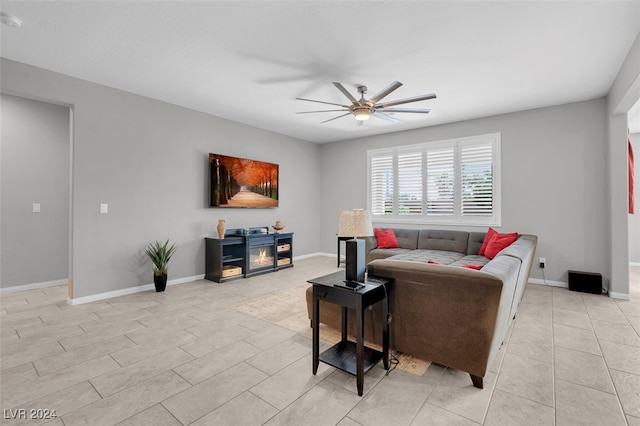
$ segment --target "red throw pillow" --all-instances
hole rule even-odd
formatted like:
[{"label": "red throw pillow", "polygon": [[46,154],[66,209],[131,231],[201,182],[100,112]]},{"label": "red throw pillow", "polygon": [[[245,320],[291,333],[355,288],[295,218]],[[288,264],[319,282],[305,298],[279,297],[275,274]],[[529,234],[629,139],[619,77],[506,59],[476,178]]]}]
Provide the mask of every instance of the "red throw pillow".
[{"label": "red throw pillow", "polygon": [[479,255],[484,256],[486,248],[489,242],[492,238],[497,232],[492,228],[489,228],[487,232],[484,240],[479,252]]},{"label": "red throw pillow", "polygon": [[463,264],[462,267],[475,270],[479,270],[483,268],[483,265],[467,264]]},{"label": "red throw pillow", "polygon": [[496,233],[489,242],[486,248],[485,253],[485,257],[492,259],[502,250],[510,245],[517,240],[518,233],[500,234]]},{"label": "red throw pillow", "polygon": [[390,228],[384,231],[379,228],[374,229],[375,236],[377,240],[377,248],[399,248],[399,245],[393,229]]}]

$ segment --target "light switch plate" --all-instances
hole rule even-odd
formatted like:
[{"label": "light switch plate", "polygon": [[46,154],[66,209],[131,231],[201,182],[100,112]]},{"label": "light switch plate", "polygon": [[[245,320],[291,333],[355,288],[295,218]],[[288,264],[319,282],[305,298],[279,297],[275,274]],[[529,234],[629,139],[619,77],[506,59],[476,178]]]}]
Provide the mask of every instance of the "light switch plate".
[{"label": "light switch plate", "polygon": [[33,213],[40,213],[41,211],[41,204],[39,203],[33,203],[32,208]]},{"label": "light switch plate", "polygon": [[103,214],[107,214],[108,212],[108,203],[101,203],[100,206],[100,213]]}]

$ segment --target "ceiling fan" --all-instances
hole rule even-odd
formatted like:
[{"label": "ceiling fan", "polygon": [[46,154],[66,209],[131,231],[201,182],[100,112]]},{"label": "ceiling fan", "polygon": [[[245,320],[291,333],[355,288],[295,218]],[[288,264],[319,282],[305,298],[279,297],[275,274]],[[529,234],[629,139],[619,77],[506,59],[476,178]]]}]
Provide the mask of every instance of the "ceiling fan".
[{"label": "ceiling fan", "polygon": [[430,94],[381,103],[379,103],[382,99],[401,86],[402,83],[395,81],[369,99],[365,99],[364,95],[367,91],[367,87],[362,85],[357,86],[357,91],[361,95],[361,99],[357,100],[340,82],[333,82],[333,85],[345,95],[351,103],[351,105],[346,105],[322,101],[303,98],[295,98],[300,100],[338,106],[342,109],[297,112],[297,114],[301,114],[325,112],[344,112],[346,113],[321,122],[325,123],[351,114],[355,116],[356,121],[360,125],[371,116],[393,122],[400,121],[386,113],[420,113],[424,114],[429,113],[430,109],[404,108],[390,108],[397,105],[437,98],[435,94]]}]

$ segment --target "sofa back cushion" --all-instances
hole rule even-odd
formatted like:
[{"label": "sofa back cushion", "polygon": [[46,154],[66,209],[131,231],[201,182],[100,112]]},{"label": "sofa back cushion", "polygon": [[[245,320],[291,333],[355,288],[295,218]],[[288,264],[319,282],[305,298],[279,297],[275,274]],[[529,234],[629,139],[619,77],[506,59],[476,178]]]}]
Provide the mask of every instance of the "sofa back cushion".
[{"label": "sofa back cushion", "polygon": [[486,233],[482,232],[469,232],[469,238],[467,251],[466,255],[478,255],[484,241]]},{"label": "sofa back cushion", "polygon": [[[401,229],[393,228],[394,233],[397,241],[400,248],[407,249],[416,249],[418,242],[418,235],[419,231],[411,229]],[[390,228],[379,228],[384,231]]]},{"label": "sofa back cushion", "polygon": [[467,251],[469,239],[469,233],[464,231],[440,230],[419,230],[418,249],[426,249],[450,251],[465,254],[467,254]]}]

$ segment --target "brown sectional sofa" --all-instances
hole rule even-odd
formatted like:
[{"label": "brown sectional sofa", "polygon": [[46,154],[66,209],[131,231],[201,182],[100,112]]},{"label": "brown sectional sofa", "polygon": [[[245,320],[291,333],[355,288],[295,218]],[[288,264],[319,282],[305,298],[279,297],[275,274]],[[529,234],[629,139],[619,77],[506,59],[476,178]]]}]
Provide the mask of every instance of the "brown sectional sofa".
[{"label": "brown sectional sofa", "polygon": [[[392,349],[469,373],[475,387],[482,388],[485,375],[502,344],[511,322],[514,318],[532,267],[538,238],[533,235],[519,235],[517,241],[490,259],[478,254],[486,233],[457,231],[394,229],[400,248],[392,249],[378,249],[374,237],[367,238],[367,274],[394,279],[389,294]],[[365,339],[380,344],[381,310],[378,305],[365,313]],[[339,329],[341,322],[341,309],[335,305],[322,302],[320,322]],[[311,287],[307,292],[307,309],[311,319]],[[483,265],[482,270],[472,270],[461,266],[466,264]],[[351,334],[355,329],[353,312],[349,317]],[[437,260],[441,265],[428,264],[428,260]]]}]

